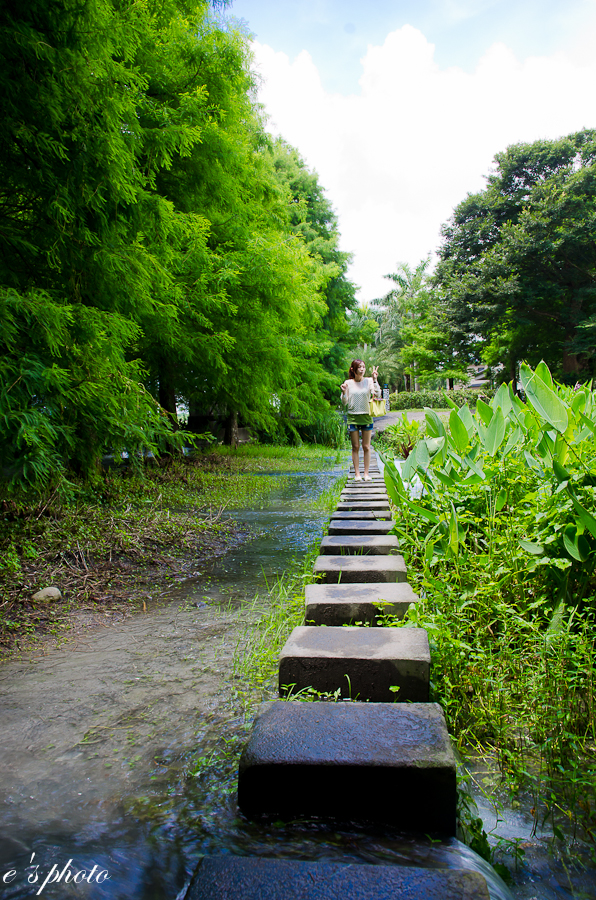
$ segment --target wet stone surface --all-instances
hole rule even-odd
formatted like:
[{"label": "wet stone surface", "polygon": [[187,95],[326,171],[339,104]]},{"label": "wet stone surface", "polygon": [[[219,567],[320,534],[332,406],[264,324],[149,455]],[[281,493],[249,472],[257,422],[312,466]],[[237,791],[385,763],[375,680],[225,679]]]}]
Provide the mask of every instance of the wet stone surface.
[{"label": "wet stone surface", "polygon": [[442,711],[437,704],[425,703],[397,704],[387,703],[312,703],[279,701],[263,704],[256,719],[250,740],[241,757],[239,773],[238,800],[241,810],[248,816],[321,816],[386,824],[416,832],[454,835],[456,820],[456,777],[455,762]]},{"label": "wet stone surface", "polygon": [[333,693],[339,691],[341,697],[374,702],[427,702],[429,698],[429,680],[430,656],[427,632],[419,628],[382,628],[301,626],[293,630],[280,655],[279,676],[280,696],[289,693],[295,694],[309,687],[321,692]]},{"label": "wet stone surface", "polygon": [[206,858],[200,863],[190,888],[187,900],[232,900],[240,897],[244,900],[342,900],[441,900],[489,900],[487,884],[483,876],[475,872],[423,869],[399,866],[344,865],[327,862],[314,863],[310,862],[258,859]]}]

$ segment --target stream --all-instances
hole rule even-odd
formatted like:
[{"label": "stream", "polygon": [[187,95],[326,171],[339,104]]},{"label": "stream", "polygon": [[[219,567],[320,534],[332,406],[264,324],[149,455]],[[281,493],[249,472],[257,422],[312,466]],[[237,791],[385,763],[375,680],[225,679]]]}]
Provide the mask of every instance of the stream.
[{"label": "stream", "polygon": [[[266,596],[268,584],[306,550],[328,522],[328,515],[314,508],[313,501],[344,472],[337,467],[320,473],[290,473],[262,510],[233,510],[232,516],[256,535],[192,578],[177,583],[147,604],[147,611],[121,622],[101,623],[74,636],[62,647],[28,653],[0,667],[2,731],[0,741],[0,896],[8,900],[36,896],[160,900],[181,898],[200,855],[249,855],[343,862],[387,863],[477,869],[487,876],[492,900],[548,900],[596,898],[596,877],[590,871],[567,877],[568,866],[548,853],[548,835],[530,836],[522,810],[504,809],[499,828],[525,841],[526,858],[511,894],[488,864],[456,839],[439,842],[390,832],[368,833],[311,822],[252,824],[238,812],[235,795],[238,752],[246,739],[248,725],[234,696],[233,657],[241,634],[255,618],[254,596]],[[488,831],[493,811],[479,793],[477,800]]]}]

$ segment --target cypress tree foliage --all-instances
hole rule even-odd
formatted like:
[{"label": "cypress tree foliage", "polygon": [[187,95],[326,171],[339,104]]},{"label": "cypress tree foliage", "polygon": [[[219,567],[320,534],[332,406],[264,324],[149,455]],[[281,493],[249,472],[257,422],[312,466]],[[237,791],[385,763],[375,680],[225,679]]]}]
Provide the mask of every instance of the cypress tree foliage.
[{"label": "cypress tree foliage", "polygon": [[275,175],[270,145],[251,96],[250,56],[243,36],[218,25],[202,0],[153,0],[140,4],[127,0],[7,0],[0,11],[0,466],[11,485],[39,488],[64,481],[70,469],[92,477],[104,450],[157,448],[172,441],[177,399],[274,431],[283,420],[294,430],[326,407],[318,330],[328,310],[323,293],[332,274],[309,254],[303,239],[292,231],[286,196]]},{"label": "cypress tree foliage", "polygon": [[[147,247],[140,228],[140,203],[152,173],[138,164],[144,150],[136,112],[147,81],[134,62],[142,43],[155,38],[156,25],[147,6],[101,0],[33,0],[29,3],[6,2],[0,12],[0,315],[2,326],[0,357],[1,462],[13,483],[40,487],[55,480],[67,466],[91,475],[104,448],[149,448],[168,433],[169,424],[142,384],[142,362],[126,355],[140,337],[139,313],[156,307],[151,283],[163,273]],[[178,140],[183,144],[194,136],[182,133]]]}]

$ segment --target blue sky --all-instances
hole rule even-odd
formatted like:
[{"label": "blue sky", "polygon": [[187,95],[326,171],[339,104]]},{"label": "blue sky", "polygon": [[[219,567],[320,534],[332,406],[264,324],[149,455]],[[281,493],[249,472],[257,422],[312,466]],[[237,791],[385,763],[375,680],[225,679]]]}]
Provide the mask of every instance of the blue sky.
[{"label": "blue sky", "polygon": [[382,44],[387,34],[407,24],[419,29],[436,48],[435,59],[441,67],[458,66],[469,72],[492,43],[503,41],[519,56],[550,54],[573,38],[578,28],[594,9],[594,4],[585,0],[429,0],[400,0],[374,0],[368,3],[343,0],[233,0],[228,12],[245,22],[258,41],[295,57],[303,48],[309,51],[320,73],[326,89],[344,94],[356,91],[361,72],[360,61],[369,44]]},{"label": "blue sky", "polygon": [[350,275],[361,287],[360,300],[371,301],[389,289],[383,278],[400,260],[414,265],[438,248],[441,225],[467,193],[481,189],[495,154],[510,144],[551,138],[596,125],[596,0],[432,0],[364,3],[342,0],[233,0],[225,13],[244,22],[254,37],[255,68],[261,80],[259,96],[269,115],[269,128],[297,147],[310,167],[316,169],[339,218],[343,248],[355,255]]}]

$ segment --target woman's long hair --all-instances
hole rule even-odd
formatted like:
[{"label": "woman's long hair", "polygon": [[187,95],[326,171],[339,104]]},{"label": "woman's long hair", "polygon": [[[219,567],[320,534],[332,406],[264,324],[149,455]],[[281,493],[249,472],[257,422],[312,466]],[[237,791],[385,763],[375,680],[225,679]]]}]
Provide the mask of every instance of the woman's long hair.
[{"label": "woman's long hair", "polygon": [[348,375],[349,380],[355,378],[356,371],[361,365],[365,365],[364,361],[358,359],[354,359],[351,364]]}]

